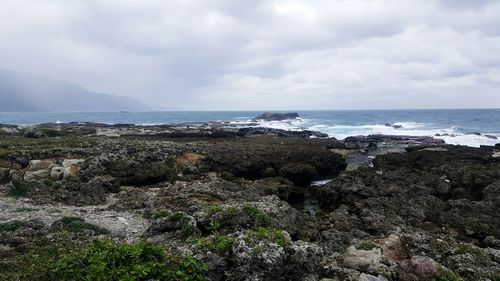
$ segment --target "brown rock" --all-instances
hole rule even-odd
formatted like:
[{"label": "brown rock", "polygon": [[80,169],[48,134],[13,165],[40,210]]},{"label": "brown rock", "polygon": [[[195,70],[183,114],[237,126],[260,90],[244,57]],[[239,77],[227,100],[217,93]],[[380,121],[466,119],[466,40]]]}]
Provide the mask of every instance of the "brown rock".
[{"label": "brown rock", "polygon": [[386,238],[379,241],[378,240],[378,245],[380,246],[382,250],[384,255],[390,259],[396,261],[401,261],[405,259],[406,257],[406,252],[403,241],[402,241],[400,237],[392,234],[390,236]]},{"label": "brown rock", "polygon": [[12,164],[10,161],[4,160],[0,160],[0,168],[11,168]]},{"label": "brown rock", "polygon": [[78,173],[79,169],[78,166],[74,165],[69,165],[71,166],[64,167],[63,178],[64,179],[66,179],[71,177],[75,177]]}]

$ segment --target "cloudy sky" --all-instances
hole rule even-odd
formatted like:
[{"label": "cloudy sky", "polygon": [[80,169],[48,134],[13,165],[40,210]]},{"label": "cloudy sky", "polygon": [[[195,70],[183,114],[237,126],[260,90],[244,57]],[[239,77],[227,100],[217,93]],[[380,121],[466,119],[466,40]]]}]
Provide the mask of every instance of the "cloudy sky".
[{"label": "cloudy sky", "polygon": [[90,90],[131,96],[164,109],[195,110],[332,109],[487,107],[500,107],[500,0],[259,0],[70,0],[2,0],[0,11],[0,69],[32,73],[77,83]]}]

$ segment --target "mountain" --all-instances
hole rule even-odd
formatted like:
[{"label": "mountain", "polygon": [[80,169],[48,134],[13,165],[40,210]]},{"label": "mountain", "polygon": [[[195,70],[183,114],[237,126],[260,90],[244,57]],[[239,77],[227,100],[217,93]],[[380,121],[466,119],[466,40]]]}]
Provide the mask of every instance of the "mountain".
[{"label": "mountain", "polygon": [[142,103],[130,97],[118,96],[107,94],[91,92],[78,85],[53,79],[22,73],[0,70],[0,112],[6,112],[55,111],[91,111],[95,112],[99,111],[103,112],[110,111],[139,111],[152,110],[149,106]]}]

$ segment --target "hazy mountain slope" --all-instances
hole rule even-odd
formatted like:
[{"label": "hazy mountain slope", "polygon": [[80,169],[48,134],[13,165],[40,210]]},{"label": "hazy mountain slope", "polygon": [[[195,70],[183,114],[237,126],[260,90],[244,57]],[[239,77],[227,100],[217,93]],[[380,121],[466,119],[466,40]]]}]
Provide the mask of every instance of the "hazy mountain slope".
[{"label": "hazy mountain slope", "polygon": [[78,85],[62,81],[21,73],[0,70],[0,112],[3,111],[111,111],[128,110],[132,111],[145,110],[151,110],[149,106],[143,104],[132,98],[91,92]]}]

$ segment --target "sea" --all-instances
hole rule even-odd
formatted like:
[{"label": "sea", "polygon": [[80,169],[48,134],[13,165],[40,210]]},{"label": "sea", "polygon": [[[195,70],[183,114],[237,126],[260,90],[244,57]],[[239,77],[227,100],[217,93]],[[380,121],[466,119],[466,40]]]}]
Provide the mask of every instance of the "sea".
[{"label": "sea", "polygon": [[[300,116],[298,120],[275,121],[270,122],[262,121],[252,126],[258,126],[292,130],[309,130],[320,131],[338,139],[343,139],[349,136],[377,134],[421,136],[432,136],[443,139],[447,143],[477,147],[481,145],[494,145],[500,142],[500,109],[434,109],[432,110],[339,110],[317,111],[296,111]],[[0,112],[0,124],[31,125],[44,123],[95,122],[111,124],[121,123],[143,125],[174,124],[194,122],[225,121],[237,126],[245,126],[255,117],[262,113],[262,111],[160,111],[156,112],[25,112]]]}]

